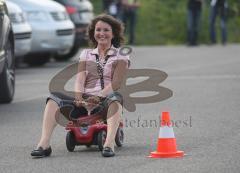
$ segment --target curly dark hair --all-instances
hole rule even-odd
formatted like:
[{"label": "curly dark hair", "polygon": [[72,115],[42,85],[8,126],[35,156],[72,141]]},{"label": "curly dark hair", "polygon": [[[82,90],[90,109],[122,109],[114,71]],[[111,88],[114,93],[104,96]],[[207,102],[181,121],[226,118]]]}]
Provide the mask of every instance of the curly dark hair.
[{"label": "curly dark hair", "polygon": [[119,48],[124,42],[124,35],[123,37],[124,28],[123,23],[111,16],[106,14],[102,14],[97,16],[92,20],[92,21],[88,27],[88,36],[90,45],[96,48],[98,44],[94,37],[95,28],[96,24],[98,21],[102,21],[109,24],[111,26],[113,34],[113,38],[111,42],[114,47]]}]

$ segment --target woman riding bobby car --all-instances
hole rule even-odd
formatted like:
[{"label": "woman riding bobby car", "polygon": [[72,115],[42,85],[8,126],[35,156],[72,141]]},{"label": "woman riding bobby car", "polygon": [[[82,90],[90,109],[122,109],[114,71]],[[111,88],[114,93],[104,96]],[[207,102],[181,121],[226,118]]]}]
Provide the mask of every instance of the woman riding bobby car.
[{"label": "woman riding bobby car", "polygon": [[[123,55],[120,50],[124,40],[123,34],[124,30],[123,24],[119,21],[111,16],[103,14],[94,18],[88,28],[89,43],[91,43],[92,49],[84,49],[81,53],[78,65],[78,72],[76,76],[74,97],[70,98],[75,110],[86,115],[86,102],[94,103],[102,101],[105,102],[104,107],[98,114],[105,116],[107,123],[107,136],[101,153],[103,157],[111,157],[115,155],[114,148],[116,134],[121,120],[123,99],[121,95],[118,91],[125,76],[130,64],[129,55]],[[58,123],[56,117],[62,114],[61,110],[66,106],[63,101],[69,99],[69,96],[66,96],[62,93],[51,93],[51,95],[47,98],[46,105],[43,116],[42,131],[40,140],[37,145],[36,149],[31,152],[31,156],[36,157],[46,157],[51,155],[52,151],[50,144],[50,139],[54,129]]]}]

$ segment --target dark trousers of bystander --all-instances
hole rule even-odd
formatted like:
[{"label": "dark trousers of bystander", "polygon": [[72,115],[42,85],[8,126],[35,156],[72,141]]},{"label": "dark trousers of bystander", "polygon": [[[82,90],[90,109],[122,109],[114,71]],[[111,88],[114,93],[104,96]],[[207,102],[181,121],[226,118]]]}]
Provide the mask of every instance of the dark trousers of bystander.
[{"label": "dark trousers of bystander", "polygon": [[135,30],[137,17],[136,10],[123,10],[122,15],[121,13],[122,17],[122,21],[124,24],[126,28],[125,32],[126,31],[128,30],[129,37],[128,42],[130,44],[134,44],[135,42]]},{"label": "dark trousers of bystander", "polygon": [[199,30],[200,21],[201,11],[200,9],[188,9],[188,18],[186,19],[188,19],[187,23],[188,21],[187,30],[187,37],[188,45],[192,46],[197,45],[198,36]]},{"label": "dark trousers of bystander", "polygon": [[222,44],[225,44],[227,40],[227,33],[226,24],[227,12],[227,8],[223,6],[219,6],[215,5],[216,6],[211,6],[210,11],[210,35],[211,43],[215,44],[217,42],[216,37],[216,30],[215,25],[217,16],[219,15],[220,16],[220,20],[221,32]]}]

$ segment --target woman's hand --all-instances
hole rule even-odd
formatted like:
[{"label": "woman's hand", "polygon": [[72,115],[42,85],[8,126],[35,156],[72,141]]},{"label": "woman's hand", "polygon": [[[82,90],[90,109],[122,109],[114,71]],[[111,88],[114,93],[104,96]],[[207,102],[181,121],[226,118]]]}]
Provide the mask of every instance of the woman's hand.
[{"label": "woman's hand", "polygon": [[88,115],[90,115],[92,110],[98,106],[100,102],[100,98],[97,96],[91,96],[89,97],[82,102],[82,105],[87,109],[88,113]]},{"label": "woman's hand", "polygon": [[100,103],[100,98],[97,96],[91,96],[85,100],[88,104],[91,104],[96,105]]},{"label": "woman's hand", "polygon": [[92,109],[98,106],[100,102],[100,98],[97,96],[92,96],[88,97],[85,101],[84,99],[84,103],[83,101],[85,107],[91,109]]},{"label": "woman's hand", "polygon": [[83,106],[83,102],[82,104],[83,100],[83,99],[81,95],[76,95],[75,98],[76,99],[72,102],[78,107],[79,107]]},{"label": "woman's hand", "polygon": [[81,107],[83,105],[82,101],[78,100],[74,100],[74,102],[73,102],[77,107]]}]

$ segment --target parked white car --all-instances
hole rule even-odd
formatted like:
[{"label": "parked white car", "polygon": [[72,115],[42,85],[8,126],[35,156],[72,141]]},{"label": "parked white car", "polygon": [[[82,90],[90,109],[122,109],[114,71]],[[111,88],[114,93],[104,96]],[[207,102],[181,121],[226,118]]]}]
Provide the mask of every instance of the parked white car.
[{"label": "parked white car", "polygon": [[39,1],[33,0],[9,0],[19,5],[26,14],[27,20],[30,24],[32,29],[32,41],[31,50],[29,54],[24,57],[24,61],[30,65],[42,65],[46,63],[49,59],[51,55],[57,52],[66,53],[72,48],[75,34],[74,33],[74,29],[75,29],[74,25],[70,19],[64,7],[60,4],[56,2],[48,0],[43,0]]},{"label": "parked white car", "polygon": [[21,8],[16,4],[12,2],[8,1],[6,1],[7,6],[9,14],[10,20],[12,24],[14,34],[15,44],[15,57],[19,58],[20,57],[30,52],[31,48],[31,37],[32,31],[31,27],[27,21],[26,23],[26,18]]},{"label": "parked white car", "polygon": [[69,53],[64,55],[56,55],[55,58],[57,60],[65,60],[69,59],[77,53],[79,49],[87,40],[86,34],[87,32],[87,28],[94,16],[93,7],[92,3],[88,0],[53,0],[65,6],[66,9],[70,17],[70,18],[75,25],[75,36],[74,45]]}]

